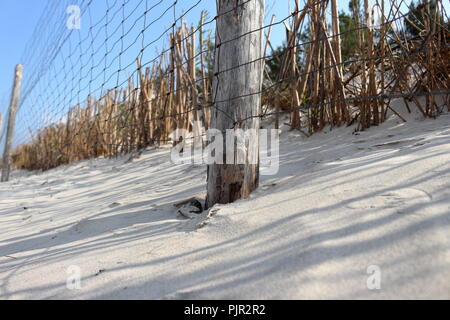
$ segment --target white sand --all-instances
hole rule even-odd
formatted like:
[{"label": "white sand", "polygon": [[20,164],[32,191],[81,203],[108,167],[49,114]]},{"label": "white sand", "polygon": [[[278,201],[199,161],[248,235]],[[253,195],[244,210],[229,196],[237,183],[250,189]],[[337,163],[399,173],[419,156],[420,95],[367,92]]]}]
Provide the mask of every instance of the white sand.
[{"label": "white sand", "polygon": [[[217,213],[208,220],[204,215],[194,220],[183,220],[172,205],[191,196],[204,195],[206,175],[204,167],[170,164],[168,148],[146,151],[140,159],[126,164],[127,158],[112,160],[102,159],[87,161],[35,175],[16,175],[11,182],[0,184],[0,299],[222,299],[261,299],[360,298],[364,299],[399,298],[450,298],[450,114],[434,120],[414,120],[404,124],[393,118],[379,127],[354,135],[351,128],[342,128],[307,139],[294,133],[283,133],[280,172],[275,176],[263,177],[260,188],[248,199],[229,205],[216,207]],[[67,268],[73,265],[79,266],[82,278],[80,291],[66,289]],[[381,271],[381,290],[369,290],[366,285],[367,267],[377,265]]]}]

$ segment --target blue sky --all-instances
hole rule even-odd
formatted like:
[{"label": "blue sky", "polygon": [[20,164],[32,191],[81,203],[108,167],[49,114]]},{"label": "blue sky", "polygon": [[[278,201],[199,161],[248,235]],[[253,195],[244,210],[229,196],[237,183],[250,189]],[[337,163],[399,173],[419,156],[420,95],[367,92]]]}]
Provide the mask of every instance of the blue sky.
[{"label": "blue sky", "polygon": [[25,44],[31,36],[37,22],[41,13],[44,2],[43,0],[2,0],[0,3],[0,38],[3,44],[3,48],[0,52],[0,103],[0,112],[3,112],[5,108],[5,99],[9,99],[9,91],[11,84],[15,64],[20,63],[20,58],[24,49]]},{"label": "blue sky", "polygon": [[[136,68],[135,62],[143,43],[146,47],[143,58],[144,63],[153,60],[167,44],[166,30],[173,24],[174,15],[178,17],[187,12],[184,18],[189,24],[197,25],[201,10],[207,10],[211,19],[215,15],[215,0],[181,0],[172,8],[173,0],[94,0],[81,17],[81,30],[70,31],[64,30],[67,4],[85,4],[89,0],[1,0],[0,5],[0,37],[9,49],[0,51],[0,112],[5,114],[8,106],[14,67],[18,62],[24,64],[24,92],[41,66],[41,62],[56,43],[64,43],[57,39],[60,33],[62,38],[69,35],[52,65],[26,100],[17,116],[16,143],[25,142],[29,137],[29,129],[35,129],[52,123],[64,116],[68,108],[87,97],[89,92],[98,97],[117,84],[124,84],[126,80]],[[267,0],[267,6],[272,10],[267,14],[269,21],[272,13],[281,18],[288,15],[289,8],[283,0]],[[281,28],[281,32],[273,32],[273,43],[278,44],[285,35]],[[84,58],[76,59],[78,53],[74,54],[74,47],[84,53]],[[106,23],[105,13],[109,7],[108,27],[103,27]],[[144,19],[141,13],[153,7]],[[145,25],[147,29],[143,35],[139,33]],[[39,33],[32,33],[40,23]],[[89,33],[91,25],[95,25],[93,33]],[[116,71],[127,66],[121,73]],[[83,39],[81,47],[76,44]],[[126,19],[122,27],[123,15]],[[109,40],[103,43],[108,34]],[[120,38],[124,34],[123,44]],[[210,29],[215,26],[211,22]],[[106,58],[104,52],[109,52]],[[126,4],[122,10],[122,3]]]},{"label": "blue sky", "polygon": [[[47,0],[0,0],[0,37],[5,49],[0,51],[0,112],[5,113],[9,98],[14,66],[18,63],[24,63],[21,59],[23,55],[26,45],[31,39],[34,30],[47,4]],[[208,10],[213,17],[215,9],[215,0],[203,0],[198,7],[190,14],[186,17],[189,22],[194,22],[198,19],[200,10]],[[268,0],[267,3],[272,8],[274,13],[280,16],[285,15],[288,10],[285,4],[279,5],[286,0]],[[170,26],[173,14],[168,14],[166,17],[149,29],[148,34],[155,34],[164,27]],[[104,13],[107,5],[107,0],[94,0],[91,6],[93,12]],[[197,2],[192,0],[179,1],[178,12],[188,9],[191,4]],[[82,26],[89,24],[88,17],[82,17]],[[160,14],[165,4],[163,4],[154,11]],[[133,3],[138,3],[138,0],[131,0],[130,7]],[[25,78],[28,70],[25,64]],[[157,0],[149,0],[149,5]],[[169,5],[172,1],[164,0]],[[112,6],[114,0],[108,2]],[[49,0],[55,2],[60,0]],[[276,3],[272,6],[272,2]]]}]

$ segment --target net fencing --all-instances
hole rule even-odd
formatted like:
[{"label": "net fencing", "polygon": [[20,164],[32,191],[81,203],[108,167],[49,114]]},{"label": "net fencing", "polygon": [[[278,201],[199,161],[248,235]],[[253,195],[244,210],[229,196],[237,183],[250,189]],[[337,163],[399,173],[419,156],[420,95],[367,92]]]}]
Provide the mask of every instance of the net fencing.
[{"label": "net fencing", "polygon": [[[214,113],[223,113],[221,106],[226,103],[240,104],[251,96],[258,96],[262,100],[257,112],[244,115],[226,114],[232,124],[228,129],[236,129],[253,119],[263,119],[278,129],[286,120],[289,127],[309,135],[328,127],[357,124],[358,131],[382,123],[391,112],[404,121],[403,113],[417,109],[425,117],[436,117],[450,106],[449,70],[450,60],[448,5],[439,0],[422,2],[418,5],[404,0],[352,1],[348,10],[339,0],[267,1],[263,26],[231,38],[217,30],[218,22],[242,10],[250,10],[252,4],[262,0],[233,0],[231,10],[219,10],[220,3],[231,2],[227,0],[73,0],[55,1],[49,0],[21,59],[25,68],[19,109],[16,120],[13,160],[15,168],[34,169],[47,169],[87,158],[103,156],[111,157],[141,150],[147,147],[182,142],[173,132],[182,129],[190,134],[182,139],[204,139],[206,130],[214,127]],[[249,66],[261,64],[261,87],[256,89],[243,85],[238,95],[217,99],[218,83],[231,73],[247,72]],[[217,61],[221,51],[241,46],[248,40],[261,40],[258,58],[235,62],[226,66]],[[402,102],[403,108],[393,104],[393,100]],[[0,147],[4,144],[5,134],[0,136]]]}]

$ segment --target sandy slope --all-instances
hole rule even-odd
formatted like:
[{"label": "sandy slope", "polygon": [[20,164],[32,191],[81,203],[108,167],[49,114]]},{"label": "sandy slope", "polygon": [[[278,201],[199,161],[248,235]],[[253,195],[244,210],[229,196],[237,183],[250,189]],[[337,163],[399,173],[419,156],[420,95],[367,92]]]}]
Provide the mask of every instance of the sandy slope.
[{"label": "sandy slope", "polygon": [[[450,115],[444,115],[436,120],[413,121],[403,125],[393,120],[355,136],[349,127],[307,138],[286,132],[282,138],[280,173],[275,176],[263,177],[260,189],[249,199],[231,205],[215,207],[215,216],[186,220],[179,216],[171,204],[194,195],[203,195],[206,177],[204,167],[170,164],[167,148],[149,151],[129,164],[126,159],[86,161],[38,175],[15,177],[10,183],[0,184],[0,299],[45,299],[126,298],[163,299],[270,298],[450,298]],[[67,268],[72,265],[80,266],[82,274],[82,290],[66,289]],[[381,270],[381,290],[369,290],[366,285],[367,267],[377,265]]]}]

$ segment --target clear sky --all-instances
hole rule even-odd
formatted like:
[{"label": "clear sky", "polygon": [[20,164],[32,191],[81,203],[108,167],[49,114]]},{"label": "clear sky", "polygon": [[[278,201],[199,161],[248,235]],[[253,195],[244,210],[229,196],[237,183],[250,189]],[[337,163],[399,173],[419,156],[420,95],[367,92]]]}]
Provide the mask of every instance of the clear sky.
[{"label": "clear sky", "polygon": [[13,73],[15,64],[20,63],[20,58],[23,52],[26,43],[31,36],[35,26],[43,9],[44,0],[0,0],[0,37],[2,45],[2,50],[0,50],[0,112],[3,112],[5,108],[5,100],[9,100],[9,92],[13,77]]},{"label": "clear sky", "polygon": [[[31,39],[34,30],[43,12],[47,5],[47,0],[0,0],[0,38],[3,44],[3,50],[0,50],[0,112],[5,113],[9,102],[10,90],[15,65],[19,63],[25,63],[21,59],[23,56],[26,45]],[[271,12],[280,16],[285,15],[288,9],[284,2],[288,0],[267,0],[267,7],[271,7]],[[159,22],[149,29],[149,34],[158,32],[164,25],[169,26],[172,15],[168,14],[166,18]],[[203,0],[198,7],[202,10],[208,10],[213,16],[215,9],[215,0]],[[93,11],[101,12],[103,13],[107,5],[107,0],[94,0],[92,5]],[[190,0],[181,0],[179,7],[179,11],[188,8],[189,4],[197,2]],[[198,19],[199,13],[199,9],[192,11],[191,17]],[[131,3],[138,3],[138,0],[131,0]],[[82,17],[82,23],[90,23],[87,21],[83,21],[85,17]],[[148,3],[156,2],[156,0],[150,0]],[[165,0],[166,4],[173,1]],[[109,1],[111,7],[114,1]],[[25,77],[27,70],[27,66],[25,66]],[[55,2],[60,0],[48,0]]]},{"label": "clear sky", "polygon": [[[135,61],[143,42],[146,46],[143,62],[150,61],[159,55],[160,51],[167,46],[167,30],[173,23],[174,15],[178,17],[187,12],[183,19],[190,24],[197,24],[202,10],[208,11],[211,19],[215,14],[215,0],[181,0],[172,8],[173,0],[93,0],[81,17],[81,29],[72,32],[49,69],[29,96],[17,115],[15,141],[20,144],[29,138],[29,127],[34,130],[59,120],[62,115],[82,97],[86,98],[89,93],[99,97],[106,90],[124,82],[136,68]],[[0,38],[6,45],[6,50],[0,50],[0,112],[6,114],[9,100],[14,67],[18,62],[24,65],[24,76],[22,96],[38,72],[55,43],[60,43],[59,34],[63,39],[69,32],[64,29],[67,5],[88,3],[89,0],[1,0],[0,5]],[[279,18],[288,16],[289,8],[284,0],[266,0],[266,6],[271,9],[267,14],[268,23],[273,13]],[[73,50],[80,39],[84,39],[80,49],[84,54],[82,59],[77,60]],[[272,41],[277,45],[285,35],[282,27],[280,32],[273,32]],[[104,16],[109,7],[108,27],[103,27],[106,22]],[[117,68],[129,66],[117,76]],[[144,21],[141,12],[150,9]],[[144,37],[138,33],[147,25]],[[88,33],[90,25],[94,25],[93,34]],[[72,52],[74,59],[66,59]],[[126,22],[121,26],[121,20],[125,17]],[[40,26],[37,33],[33,33],[37,26]],[[207,25],[213,30],[214,23]],[[105,52],[109,52],[108,57],[104,57]],[[73,76],[74,70],[80,73]],[[120,38],[124,34],[123,44]],[[103,43],[107,35],[109,40]]]}]

